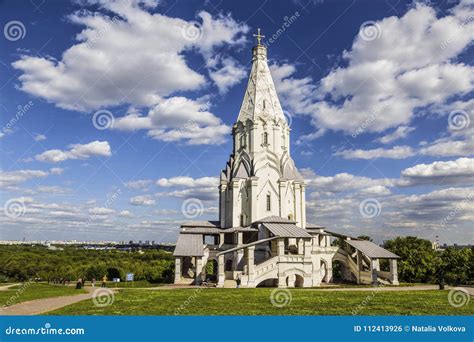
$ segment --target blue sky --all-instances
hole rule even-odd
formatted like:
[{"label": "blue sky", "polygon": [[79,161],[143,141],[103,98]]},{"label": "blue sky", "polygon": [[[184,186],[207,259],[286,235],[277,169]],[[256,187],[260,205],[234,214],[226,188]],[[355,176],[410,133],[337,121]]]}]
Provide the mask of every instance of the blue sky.
[{"label": "blue sky", "polygon": [[88,1],[0,1],[0,20],[3,30],[0,47],[1,175],[2,222],[0,239],[152,240],[172,243],[183,219],[217,219],[217,177],[231,150],[230,128],[236,119],[246,85],[254,32],[260,26],[268,49],[270,67],[280,99],[291,124],[292,157],[306,178],[308,221],[351,235],[369,234],[379,241],[399,235],[414,235],[451,244],[473,243],[473,180],[474,40],[474,1],[266,1]]}]

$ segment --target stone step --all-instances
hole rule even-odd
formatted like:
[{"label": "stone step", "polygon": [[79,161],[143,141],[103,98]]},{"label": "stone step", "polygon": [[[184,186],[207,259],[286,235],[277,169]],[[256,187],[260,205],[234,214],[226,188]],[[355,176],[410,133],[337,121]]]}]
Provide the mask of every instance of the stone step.
[{"label": "stone step", "polygon": [[235,280],[226,279],[224,282],[224,288],[236,288],[237,284]]}]

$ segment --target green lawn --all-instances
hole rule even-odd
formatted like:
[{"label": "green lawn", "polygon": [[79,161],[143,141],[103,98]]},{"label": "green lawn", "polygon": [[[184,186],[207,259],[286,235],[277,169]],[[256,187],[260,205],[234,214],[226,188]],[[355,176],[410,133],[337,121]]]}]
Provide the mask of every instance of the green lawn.
[{"label": "green lawn", "polygon": [[0,291],[0,306],[11,305],[26,301],[45,298],[86,293],[84,289],[76,290],[75,288],[61,285],[53,285],[41,283],[24,283],[24,284],[11,287],[9,289]]},{"label": "green lawn", "polygon": [[459,308],[452,307],[448,301],[448,291],[418,291],[368,292],[349,291],[334,292],[324,290],[302,289],[294,289],[290,291],[292,298],[291,302],[283,308],[274,307],[269,300],[273,289],[262,288],[256,289],[208,289],[142,290],[126,289],[116,293],[113,304],[106,307],[94,307],[92,300],[83,301],[49,313],[57,315],[172,315],[176,314],[185,315],[351,315],[355,309],[359,315],[474,315],[474,299],[469,304]]}]

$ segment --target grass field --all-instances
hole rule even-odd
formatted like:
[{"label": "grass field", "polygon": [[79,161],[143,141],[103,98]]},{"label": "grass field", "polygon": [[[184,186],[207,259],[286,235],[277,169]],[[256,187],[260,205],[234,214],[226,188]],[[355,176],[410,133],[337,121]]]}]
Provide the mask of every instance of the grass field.
[{"label": "grass field", "polygon": [[21,302],[38,299],[63,296],[68,295],[73,295],[88,292],[85,290],[76,290],[75,288],[67,286],[45,284],[41,283],[25,283],[22,285],[17,285],[4,290],[0,291],[0,306],[11,305],[17,304]]},{"label": "grass field", "polygon": [[[321,290],[303,289],[294,289],[290,291],[292,299],[289,304],[281,308],[272,305],[270,298],[273,289],[260,288],[256,289],[197,289],[151,290],[129,289],[121,290],[115,294],[113,304],[106,307],[94,307],[92,300],[83,301],[49,313],[55,315],[209,315],[352,315],[355,309],[357,315],[474,315],[474,302],[472,299],[469,304],[458,308],[451,306],[448,301],[448,291],[402,291],[372,292],[345,291],[337,292]],[[289,292],[282,292],[283,296]]]}]

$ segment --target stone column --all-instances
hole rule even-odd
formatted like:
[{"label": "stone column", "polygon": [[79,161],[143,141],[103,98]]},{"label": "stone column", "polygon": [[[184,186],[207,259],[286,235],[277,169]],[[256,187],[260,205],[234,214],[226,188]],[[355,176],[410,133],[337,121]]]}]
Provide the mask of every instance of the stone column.
[{"label": "stone column", "polygon": [[219,236],[219,247],[223,247],[222,246],[224,243],[225,239],[225,235],[224,233],[220,233]]},{"label": "stone column", "polygon": [[247,286],[249,287],[253,287],[256,285],[254,284],[255,278],[255,271],[254,256],[255,246],[251,246],[247,248],[247,254],[248,276],[248,282]]},{"label": "stone column", "polygon": [[378,282],[377,281],[378,276],[377,265],[377,259],[371,259],[371,265],[372,279],[372,283],[373,285],[377,285]]},{"label": "stone column", "polygon": [[204,274],[202,273],[203,267],[202,257],[196,257],[196,285],[200,285],[202,282]]},{"label": "stone column", "polygon": [[225,276],[224,256],[224,255],[225,254],[222,254],[218,256],[218,280],[217,287],[222,287],[224,286]]},{"label": "stone column", "polygon": [[312,286],[320,286],[321,282],[321,259],[319,255],[313,255],[312,262],[313,262],[312,279]]},{"label": "stone column", "polygon": [[177,284],[180,282],[181,278],[181,272],[182,274],[181,265],[181,257],[176,257],[175,260],[175,276],[174,283]]},{"label": "stone column", "polygon": [[280,238],[276,241],[278,241],[278,256],[283,256],[285,253],[285,251],[284,238]]},{"label": "stone column", "polygon": [[307,257],[311,257],[312,245],[311,246],[312,241],[310,240],[304,240],[304,256]]},{"label": "stone column", "polygon": [[[243,257],[244,257],[244,250],[242,249],[238,249],[240,250],[235,251],[234,258],[234,270],[236,271],[241,270]],[[238,232],[237,235],[237,246],[242,246],[243,242],[243,232]]]},{"label": "stone column", "polygon": [[298,251],[298,255],[303,255],[304,253],[304,241],[301,237],[300,239],[299,237],[297,245]]},{"label": "stone column", "polygon": [[392,285],[399,285],[398,276],[398,272],[397,259],[391,259],[389,260],[390,266],[390,278]]}]

